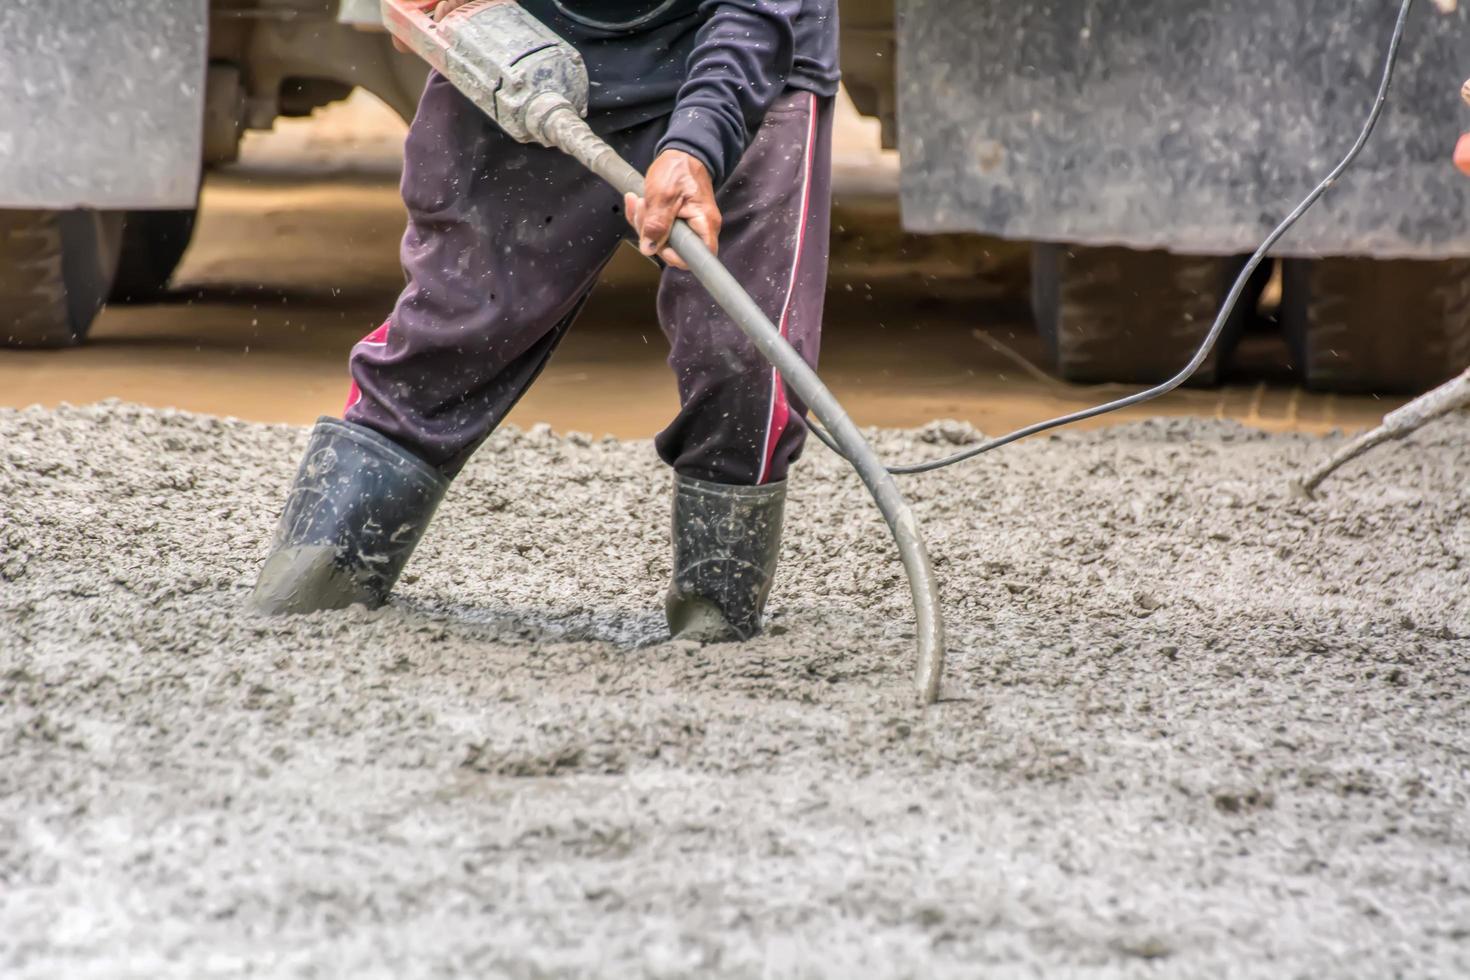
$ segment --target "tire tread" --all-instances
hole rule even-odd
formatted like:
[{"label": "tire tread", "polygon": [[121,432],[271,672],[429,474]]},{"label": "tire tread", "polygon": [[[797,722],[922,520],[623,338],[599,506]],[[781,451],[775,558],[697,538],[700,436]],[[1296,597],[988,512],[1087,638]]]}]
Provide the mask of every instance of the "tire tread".
[{"label": "tire tread", "polygon": [[77,341],[71,326],[67,300],[62,232],[56,213],[44,211],[0,211],[0,337],[8,347],[52,347],[67,346]]},{"label": "tire tread", "polygon": [[[1142,252],[1119,247],[1037,245],[1032,305],[1057,375],[1070,382],[1151,384],[1167,379],[1187,364],[1203,339],[1243,262],[1235,257],[1183,256],[1160,251]],[[1209,386],[1218,382],[1245,317],[1238,314],[1189,383]]]}]

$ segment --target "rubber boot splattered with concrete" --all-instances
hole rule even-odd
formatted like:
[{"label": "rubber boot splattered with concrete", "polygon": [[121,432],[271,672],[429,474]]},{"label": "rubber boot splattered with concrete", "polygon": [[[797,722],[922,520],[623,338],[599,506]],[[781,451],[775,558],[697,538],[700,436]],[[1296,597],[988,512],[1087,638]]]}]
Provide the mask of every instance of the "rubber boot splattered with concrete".
[{"label": "rubber boot splattered with concrete", "polygon": [[708,643],[747,640],[760,632],[764,607],[772,584],[779,555],[786,492],[785,481],[757,486],[724,485],[676,475],[673,511],[674,570],[666,601],[667,620],[673,637]]},{"label": "rubber boot splattered with concrete", "polygon": [[437,470],[387,438],[367,428],[332,418],[321,418],[314,429],[278,527],[272,552],[263,566],[252,597],[253,607],[269,615],[295,614],[359,604],[376,607],[386,600],[447,490],[449,480]]}]

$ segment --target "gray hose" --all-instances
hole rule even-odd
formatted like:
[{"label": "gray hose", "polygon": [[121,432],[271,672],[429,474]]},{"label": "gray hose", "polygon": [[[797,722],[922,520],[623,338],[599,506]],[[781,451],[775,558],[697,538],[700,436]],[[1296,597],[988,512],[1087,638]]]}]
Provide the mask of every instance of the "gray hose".
[{"label": "gray hose", "polygon": [[[916,520],[893,479],[834,396],[726,268],[686,223],[677,221],[668,242],[694,275],[822,423],[872,494],[896,541],[909,581],[917,620],[918,658],[915,681],[923,705],[933,704],[939,696],[945,653],[944,625],[933,568]],[[643,194],[643,176],[592,131],[572,107],[564,102],[541,115],[535,124],[547,143],[566,152],[621,193]]]}]

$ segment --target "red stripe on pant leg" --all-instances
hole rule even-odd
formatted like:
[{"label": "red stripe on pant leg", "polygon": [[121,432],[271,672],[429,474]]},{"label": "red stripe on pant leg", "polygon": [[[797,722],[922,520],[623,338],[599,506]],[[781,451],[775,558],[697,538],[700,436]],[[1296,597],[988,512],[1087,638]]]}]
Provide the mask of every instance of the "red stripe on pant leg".
[{"label": "red stripe on pant leg", "polygon": [[772,369],[773,398],[768,425],[767,443],[764,449],[764,458],[759,483],[768,483],[772,463],[780,440],[790,419],[790,410],[783,377],[778,370]]},{"label": "red stripe on pant leg", "polygon": [[[386,321],[364,337],[354,347],[363,345],[372,346],[386,346],[391,321]],[[351,379],[348,396],[343,411],[343,416],[361,400],[362,394],[361,390],[355,379]]]},{"label": "red stripe on pant leg", "polygon": [[[781,313],[779,324],[781,336],[788,337],[790,317],[796,291],[809,218],[811,181],[817,128],[817,96],[809,93],[809,121],[797,236],[787,295]],[[778,371],[772,368],[772,393],[767,432],[761,465],[757,477],[757,484],[768,483],[777,447],[790,418],[790,409],[783,379]]]}]

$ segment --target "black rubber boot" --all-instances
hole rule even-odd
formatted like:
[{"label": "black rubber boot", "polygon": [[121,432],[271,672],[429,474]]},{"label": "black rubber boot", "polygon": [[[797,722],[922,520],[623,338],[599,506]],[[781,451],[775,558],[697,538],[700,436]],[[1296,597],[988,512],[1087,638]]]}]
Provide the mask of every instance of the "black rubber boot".
[{"label": "black rubber boot", "polygon": [[667,620],[673,637],[708,642],[746,640],[760,632],[762,612],[773,580],[779,554],[786,491],[785,482],[754,487],[716,484],[676,475],[673,516],[674,573],[666,599]]},{"label": "black rubber boot", "polygon": [[326,417],[317,422],[279,524],[273,548],[261,571],[251,601],[256,610],[273,615],[292,614],[364,604],[374,608],[385,601],[443,497],[450,480],[388,438],[361,426]]}]

